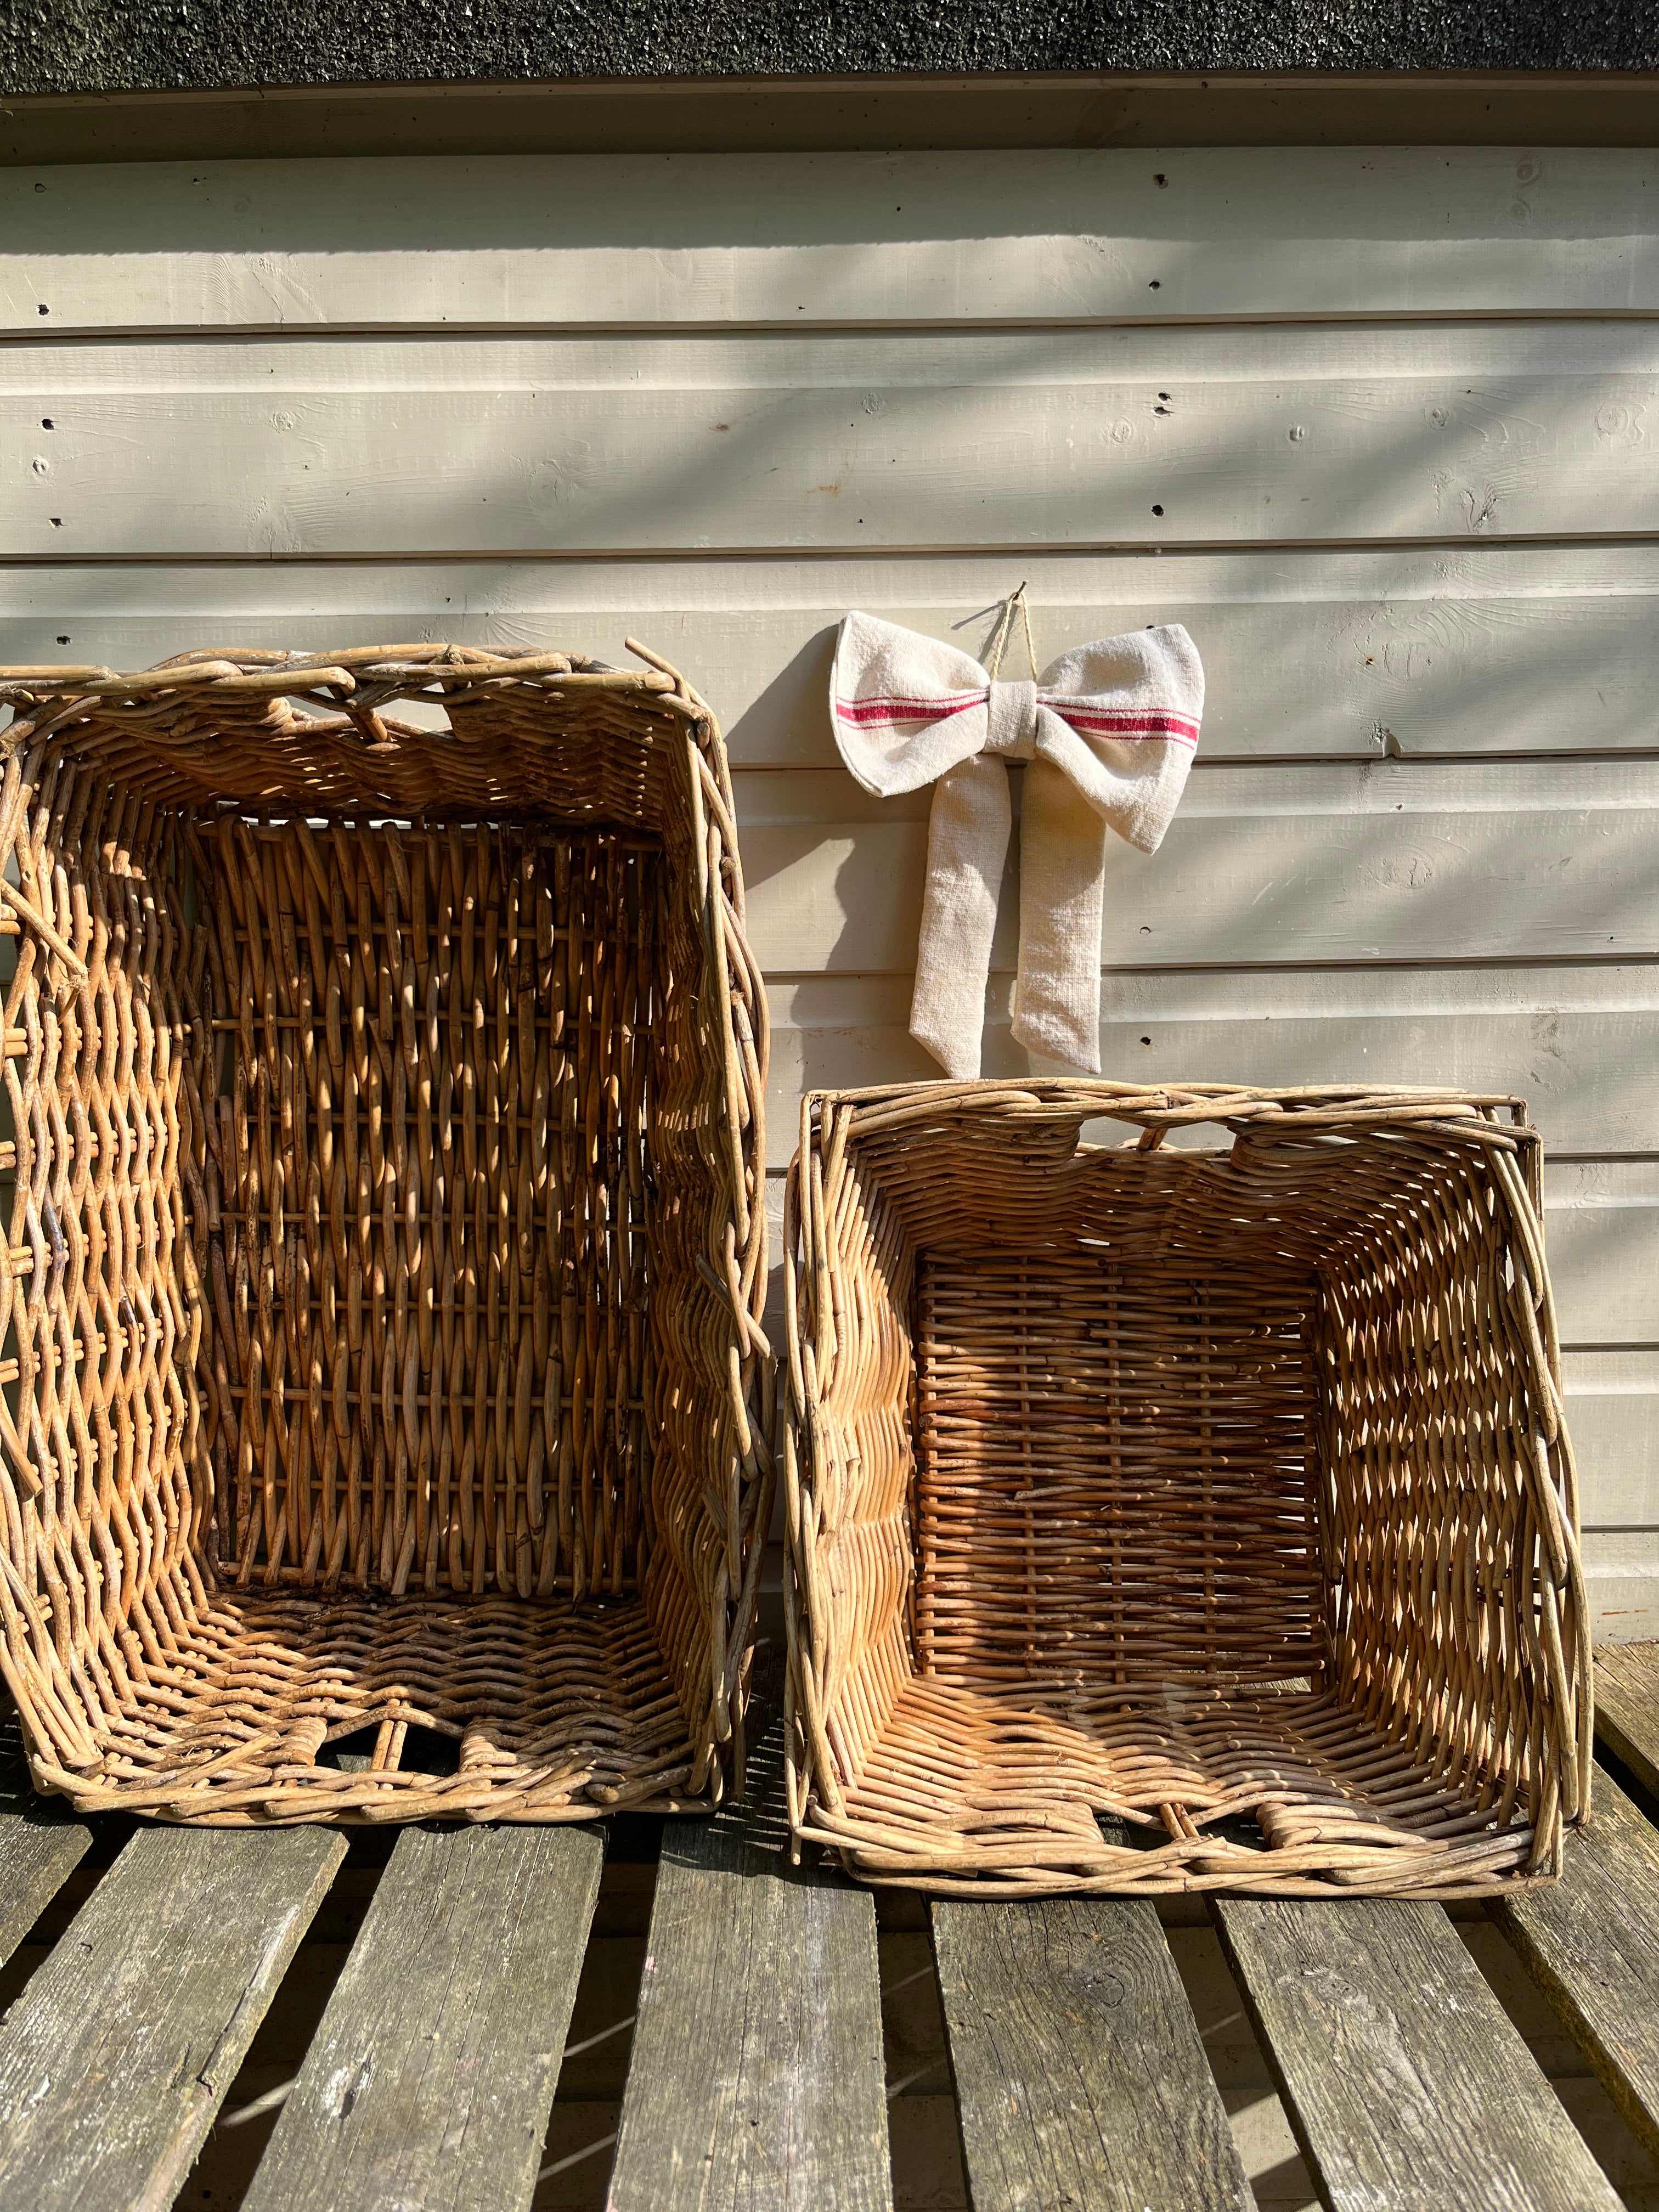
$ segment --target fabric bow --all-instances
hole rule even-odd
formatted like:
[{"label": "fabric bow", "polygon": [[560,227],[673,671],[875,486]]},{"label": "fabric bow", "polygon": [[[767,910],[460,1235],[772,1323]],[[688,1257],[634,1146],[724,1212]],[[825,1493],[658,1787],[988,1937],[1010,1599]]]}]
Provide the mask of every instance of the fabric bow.
[{"label": "fabric bow", "polygon": [[842,620],[831,676],[831,711],[839,750],[851,774],[870,793],[889,797],[937,783],[929,819],[927,880],[909,1030],[957,1080],[979,1075],[986,988],[999,895],[1012,819],[1006,763],[1027,763],[1022,811],[1019,942],[1012,1031],[1028,1051],[1097,1073],[1104,836],[1108,826],[1141,852],[1155,852],[1179,801],[1199,738],[1205,680],[1197,649],[1183,627],[1172,624],[1104,639],[1060,655],[1034,682],[999,681],[959,649],[855,611]]}]

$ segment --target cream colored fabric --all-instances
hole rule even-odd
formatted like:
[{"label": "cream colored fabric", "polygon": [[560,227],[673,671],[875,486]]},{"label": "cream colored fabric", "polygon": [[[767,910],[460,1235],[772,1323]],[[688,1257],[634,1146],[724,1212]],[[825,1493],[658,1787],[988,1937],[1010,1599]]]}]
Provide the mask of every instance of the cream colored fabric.
[{"label": "cream colored fabric", "polygon": [[1185,629],[1174,624],[1102,640],[1059,657],[1036,682],[999,682],[961,650],[856,611],[842,621],[832,672],[830,712],[842,760],[865,789],[885,797],[935,784],[910,1031],[955,1079],[979,1075],[986,983],[1012,818],[1007,762],[1027,763],[1022,810],[1019,947],[1012,1029],[1030,1054],[1097,1073],[1103,874],[1108,828],[1145,853],[1155,851],[1179,801],[1199,738],[1205,687],[1200,656]]}]

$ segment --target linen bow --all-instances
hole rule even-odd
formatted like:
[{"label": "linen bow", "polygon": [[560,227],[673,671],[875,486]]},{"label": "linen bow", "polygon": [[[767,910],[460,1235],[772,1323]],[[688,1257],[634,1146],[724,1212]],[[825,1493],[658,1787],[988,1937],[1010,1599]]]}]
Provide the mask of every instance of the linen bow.
[{"label": "linen bow", "polygon": [[1199,738],[1205,682],[1198,652],[1183,627],[1170,624],[1104,639],[1060,655],[1033,682],[1000,681],[960,649],[855,611],[842,623],[831,676],[831,715],[842,760],[864,789],[889,797],[936,783],[929,820],[927,880],[909,1031],[957,1080],[979,1075],[986,989],[999,896],[1012,819],[1006,763],[1027,763],[1022,810],[1019,941],[1012,1031],[1028,1051],[1097,1073],[1103,884],[1107,827],[1146,854],[1156,851],[1180,799]]}]

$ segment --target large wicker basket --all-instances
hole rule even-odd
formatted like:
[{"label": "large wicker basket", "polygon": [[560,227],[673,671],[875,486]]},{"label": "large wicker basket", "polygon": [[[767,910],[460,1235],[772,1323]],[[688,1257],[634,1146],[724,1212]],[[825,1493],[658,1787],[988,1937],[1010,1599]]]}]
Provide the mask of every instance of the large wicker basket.
[{"label": "large wicker basket", "polygon": [[769,1357],[763,1335],[765,998],[748,948],[726,752],[712,714],[665,662],[628,673],[559,652],[504,658],[438,646],[191,656],[139,677],[94,669],[7,671],[0,815],[12,1189],[0,1442],[0,1667],[21,1711],[36,1781],[80,1805],[220,1823],[429,1816],[560,1821],[618,1808],[707,1808],[740,1774],[745,1680],[771,1485]]},{"label": "large wicker basket", "polygon": [[[1562,1419],[1556,1328],[1540,1231],[1540,1143],[1519,1102],[1451,1092],[1262,1091],[1040,1081],[818,1094],[807,1098],[788,1196],[787,1738],[793,1822],[862,1876],[957,1893],[1218,1887],[1282,1893],[1486,1892],[1558,1872],[1563,1827],[1588,1809],[1590,1675],[1573,1463]],[[1097,1116],[1139,1131],[1127,1144],[1079,1141]]]}]

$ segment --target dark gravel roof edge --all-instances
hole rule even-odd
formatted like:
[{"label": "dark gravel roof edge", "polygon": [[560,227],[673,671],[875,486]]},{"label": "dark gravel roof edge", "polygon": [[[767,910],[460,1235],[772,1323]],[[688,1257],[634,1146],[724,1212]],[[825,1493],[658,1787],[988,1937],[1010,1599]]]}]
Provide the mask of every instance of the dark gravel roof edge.
[{"label": "dark gravel roof edge", "polygon": [[350,9],[307,0],[0,0],[0,90],[5,96],[289,87],[589,80],[1075,72],[1649,70],[1659,68],[1659,11],[1637,0],[1063,0],[1044,8],[988,6],[984,0],[882,0],[882,5],[804,4],[804,0],[722,0],[717,7],[688,8],[672,0],[359,0]]}]

